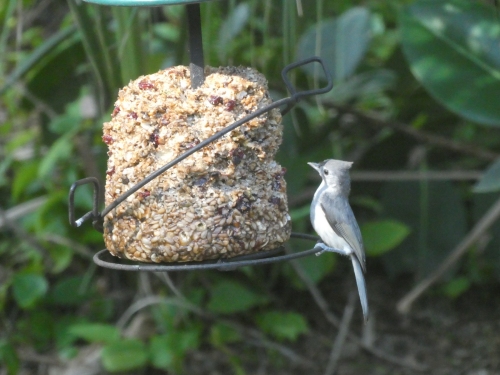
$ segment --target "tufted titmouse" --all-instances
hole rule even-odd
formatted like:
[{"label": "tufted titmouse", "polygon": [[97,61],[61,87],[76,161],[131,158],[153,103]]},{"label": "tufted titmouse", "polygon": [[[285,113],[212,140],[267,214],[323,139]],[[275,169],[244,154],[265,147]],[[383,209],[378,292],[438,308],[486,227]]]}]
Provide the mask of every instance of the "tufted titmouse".
[{"label": "tufted titmouse", "polygon": [[317,170],[323,181],[315,193],[311,206],[310,215],[312,225],[323,242],[315,245],[325,251],[335,252],[350,257],[353,265],[357,285],[365,322],[368,318],[368,305],[364,275],[365,270],[365,256],[361,232],[348,201],[350,190],[350,179],[349,172],[352,162],[329,159],[319,163],[307,163]]}]

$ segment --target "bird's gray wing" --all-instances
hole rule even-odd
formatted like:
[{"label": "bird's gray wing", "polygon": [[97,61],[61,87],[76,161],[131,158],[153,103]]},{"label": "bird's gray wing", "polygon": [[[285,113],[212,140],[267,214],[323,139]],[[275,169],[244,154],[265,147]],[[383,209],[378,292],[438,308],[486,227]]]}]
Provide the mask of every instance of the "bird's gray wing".
[{"label": "bird's gray wing", "polygon": [[363,270],[366,272],[364,247],[360,230],[351,208],[346,198],[332,195],[326,192],[320,197],[320,205],[324,212],[328,222],[336,234],[345,240],[351,247]]}]

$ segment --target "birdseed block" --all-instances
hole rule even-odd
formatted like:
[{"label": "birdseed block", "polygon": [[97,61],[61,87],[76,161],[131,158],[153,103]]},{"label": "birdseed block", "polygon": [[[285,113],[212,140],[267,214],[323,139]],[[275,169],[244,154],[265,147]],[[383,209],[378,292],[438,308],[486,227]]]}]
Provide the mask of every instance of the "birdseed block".
[{"label": "birdseed block", "polygon": [[[277,108],[246,123],[180,162],[133,194],[104,218],[104,239],[108,250],[115,256],[146,262],[180,262],[224,258],[277,248],[289,239],[291,231],[291,221],[288,211],[284,170],[274,159],[282,138],[281,114]],[[197,89],[191,89],[189,68],[177,66],[138,78],[119,91],[111,121],[104,124],[103,140],[108,146],[108,158],[105,199],[107,205],[147,176],[215,133],[251,113],[271,103],[264,76],[251,68],[241,67],[205,68],[205,83]]]}]

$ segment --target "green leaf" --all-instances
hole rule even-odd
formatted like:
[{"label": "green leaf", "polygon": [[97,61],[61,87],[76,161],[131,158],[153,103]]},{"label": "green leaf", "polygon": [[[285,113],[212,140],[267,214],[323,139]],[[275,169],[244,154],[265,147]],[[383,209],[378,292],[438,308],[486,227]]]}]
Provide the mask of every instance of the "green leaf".
[{"label": "green leaf", "polygon": [[227,46],[241,31],[245,26],[248,21],[250,14],[250,6],[246,3],[241,3],[235,7],[228,16],[223,23],[219,31],[219,39],[217,44],[219,47],[219,58],[224,61],[227,51]]},{"label": "green leaf", "polygon": [[81,323],[72,326],[68,328],[69,333],[79,338],[81,338],[89,342],[95,342],[112,343],[118,341],[120,337],[120,333],[118,329],[114,326],[106,324],[92,323]]},{"label": "green leaf", "polygon": [[16,174],[13,181],[12,188],[12,197],[17,201],[25,194],[28,187],[38,184],[36,173],[39,167],[39,163],[36,159],[32,161],[27,161],[16,170]]},{"label": "green leaf", "polygon": [[488,167],[479,181],[475,185],[473,189],[474,193],[486,193],[495,192],[500,190],[500,159],[494,162]]},{"label": "green leaf", "polygon": [[70,331],[71,327],[81,323],[86,323],[85,317],[81,317],[73,315],[66,315],[64,316],[60,316],[55,320],[54,325],[54,343],[60,354],[63,348],[68,348],[73,347],[73,345],[80,337],[73,335]]},{"label": "green leaf", "polygon": [[[74,0],[69,0],[68,5],[78,28],[88,61],[89,61],[98,86],[101,90],[100,95],[104,100],[109,100],[110,94],[119,87],[121,86],[121,74],[122,66],[117,55],[116,46],[117,42],[114,38],[118,32],[114,35],[109,28],[107,14],[103,7],[91,7],[86,4],[78,2]],[[115,20],[117,28],[121,30],[121,24],[120,20]],[[128,59],[139,59],[139,56],[129,55]],[[125,65],[129,65],[126,57],[122,61]]]},{"label": "green leaf", "polygon": [[154,367],[165,370],[170,370],[174,372],[182,372],[182,365],[187,351],[189,350],[198,348],[200,341],[200,330],[196,328],[192,329],[182,330],[169,330],[166,335],[153,336],[151,340],[149,349],[150,351],[151,361]]},{"label": "green leaf", "polygon": [[8,375],[14,375],[18,373],[19,365],[19,360],[16,352],[14,347],[8,342],[2,340],[0,343],[0,364],[4,364]]},{"label": "green leaf", "polygon": [[309,217],[310,213],[310,206],[309,204],[298,208],[292,209],[290,212],[290,217],[291,215],[292,222],[308,217]]},{"label": "green leaf", "polygon": [[55,273],[59,273],[65,270],[70,264],[73,258],[74,253],[73,250],[66,246],[55,245],[51,245],[48,251],[54,263],[54,265],[50,272]]},{"label": "green leaf", "polygon": [[[334,81],[340,81],[351,75],[355,70],[366,52],[370,39],[370,13],[368,9],[363,7],[353,7],[336,19],[328,19],[321,21],[320,26],[314,25],[302,36],[299,42],[297,55],[298,59],[304,59],[313,56],[319,56],[324,60],[326,65],[333,77]],[[309,75],[314,75],[315,67],[310,65],[303,68]],[[318,41],[321,42],[318,49]]]},{"label": "green leaf", "polygon": [[469,289],[471,285],[471,283],[469,279],[465,277],[458,277],[460,278],[455,278],[450,281],[443,286],[442,290],[444,294],[451,298],[455,298],[459,296]]},{"label": "green leaf", "polygon": [[52,191],[47,198],[34,214],[34,229],[37,234],[42,235],[49,233],[53,233],[64,237],[67,235],[68,229],[66,225],[67,221],[64,213],[67,202],[67,194],[62,190],[55,191]]},{"label": "green leaf", "polygon": [[33,51],[28,58],[21,62],[21,63],[7,78],[4,84],[0,89],[0,96],[15,83],[25,74],[33,68],[42,58],[61,44],[64,40],[68,39],[76,34],[76,27],[72,26],[61,30],[56,33]]},{"label": "green leaf", "polygon": [[41,308],[32,309],[32,311],[28,316],[26,322],[27,324],[25,333],[33,342],[35,347],[42,348],[46,348],[50,346],[53,341],[54,337],[54,313]]},{"label": "green leaf", "polygon": [[4,280],[2,284],[0,284],[0,311],[4,311],[6,303],[8,296],[8,291],[11,284],[12,280],[6,279],[8,280]]},{"label": "green leaf", "polygon": [[31,273],[18,273],[13,278],[13,282],[12,286],[14,298],[20,307],[25,308],[30,308],[43,296],[44,296],[48,289],[48,282],[43,276]]},{"label": "green leaf", "polygon": [[214,346],[219,347],[223,346],[226,344],[241,341],[242,339],[241,334],[233,328],[223,323],[217,323],[211,327],[210,334],[210,341]]},{"label": "green leaf", "polygon": [[178,41],[180,32],[179,27],[174,25],[175,24],[167,23],[155,23],[153,26],[153,30],[155,34],[159,37],[163,39],[174,43]]},{"label": "green leaf", "polygon": [[432,0],[421,0],[401,9],[399,17],[403,50],[414,75],[430,93],[435,98],[452,111],[470,120],[483,124],[500,126],[500,107],[494,98],[498,97],[500,81],[500,55],[498,47],[500,36],[500,25],[494,11],[481,3],[465,0],[440,1]]},{"label": "green leaf", "polygon": [[76,306],[80,305],[89,298],[90,294],[87,290],[82,290],[83,278],[82,276],[75,276],[62,279],[60,279],[55,285],[52,289],[50,296],[50,302],[56,305],[61,306]]},{"label": "green leaf", "polygon": [[[76,32],[73,37],[60,42],[59,45],[32,68],[26,78],[27,90],[36,97],[41,98],[43,102],[48,104],[50,108],[57,113],[62,113],[66,104],[76,99],[80,91],[80,86],[88,82],[88,75],[78,74],[78,68],[86,62],[84,51],[80,39],[80,35]],[[33,109],[34,103],[25,97],[22,102],[22,106],[27,109]],[[44,141],[46,134],[46,127],[45,126],[40,129],[44,136]]]},{"label": "green leaf", "polygon": [[73,145],[71,139],[73,132],[69,132],[64,135],[54,142],[49,151],[44,157],[41,162],[38,171],[38,177],[41,179],[46,179],[55,167],[58,162],[62,160],[66,160],[70,158]]},{"label": "green leaf", "polygon": [[142,341],[131,339],[127,340],[114,342],[104,347],[101,356],[102,362],[104,367],[107,371],[114,372],[127,371],[136,369],[146,366],[148,359],[148,352],[146,346]]},{"label": "green leaf", "polygon": [[10,138],[5,147],[5,151],[9,154],[11,153],[32,141],[38,137],[37,133],[33,128],[28,130],[24,130],[13,134],[11,140]]},{"label": "green leaf", "polygon": [[59,357],[64,360],[68,361],[72,359],[76,358],[79,352],[77,348],[75,347],[62,347],[58,352]]},{"label": "green leaf", "polygon": [[[0,35],[0,53],[4,56],[7,52],[7,43],[9,39],[10,29],[14,26],[11,22],[7,22],[7,20],[15,20],[14,16],[16,8],[17,2],[16,0],[8,0],[8,2],[4,2],[3,6],[0,10],[0,18],[3,24],[1,28]],[[6,59],[1,59],[4,61],[0,61],[0,71],[3,76],[5,70],[5,66],[7,63]]]},{"label": "green leaf", "polygon": [[419,182],[407,181],[392,181],[384,184],[381,195],[384,208],[384,214],[407,225],[412,231],[404,242],[389,253],[383,255],[383,262],[389,275],[393,276],[405,272],[414,272],[421,278],[429,274],[438,267],[465,235],[467,230],[466,212],[460,192],[450,181],[423,181]]},{"label": "green leaf", "polygon": [[399,245],[410,233],[410,228],[404,224],[400,222],[392,220],[388,220],[384,221],[380,221],[363,224],[361,230],[364,244],[367,255],[375,256],[383,254]]},{"label": "green leaf", "polygon": [[51,121],[49,126],[50,131],[56,134],[64,134],[79,127],[82,120],[81,112],[80,107],[80,100],[76,100],[66,105],[65,112],[63,115],[58,116]]},{"label": "green leaf", "polygon": [[150,350],[151,362],[154,367],[159,369],[168,370],[175,370],[176,366],[175,343],[167,336],[152,336],[149,349]]},{"label": "green leaf", "polygon": [[141,40],[141,34],[143,23],[139,22],[138,12],[137,8],[129,7],[112,7],[113,18],[116,23],[116,29],[115,36],[118,47],[118,53],[119,65],[121,69],[123,83],[129,82],[131,79],[135,79],[139,76],[144,73],[145,60],[149,55],[143,51],[143,44]]},{"label": "green leaf", "polygon": [[269,300],[264,296],[256,293],[239,283],[234,281],[223,280],[213,286],[210,300],[208,304],[208,310],[215,312],[228,314],[247,310],[257,305],[265,303]]},{"label": "green leaf", "polygon": [[0,161],[0,187],[6,186],[10,182],[10,178],[7,173],[11,170],[11,165],[13,164],[14,158],[12,154],[8,154],[4,156],[3,160]]},{"label": "green leaf", "polygon": [[309,329],[306,319],[300,314],[291,312],[285,313],[277,311],[271,311],[257,315],[256,321],[260,328],[265,332],[273,336],[279,340],[285,340],[296,341],[300,334],[307,333]]},{"label": "green leaf", "polygon": [[372,70],[351,76],[346,80],[334,86],[330,92],[321,97],[321,100],[326,101],[332,101],[336,103],[348,103],[358,98],[384,98],[384,92],[396,85],[396,74],[390,70],[384,69],[379,69],[377,70]]},{"label": "green leaf", "polygon": [[207,293],[206,289],[193,287],[186,293],[186,297],[189,302],[196,306],[197,306],[201,307]]},{"label": "green leaf", "polygon": [[[312,256],[301,258],[296,260],[307,275],[310,280],[316,284],[319,282],[334,269],[338,256],[332,253],[324,253],[319,256]],[[292,284],[296,288],[300,290],[306,289],[303,282],[290,267],[286,273]],[[311,249],[314,245],[309,240],[306,249]]]},{"label": "green leaf", "polygon": [[201,330],[198,326],[193,326],[188,329],[184,330],[175,331],[174,337],[175,339],[177,349],[180,353],[184,353],[189,350],[198,348],[200,341],[200,336]]}]

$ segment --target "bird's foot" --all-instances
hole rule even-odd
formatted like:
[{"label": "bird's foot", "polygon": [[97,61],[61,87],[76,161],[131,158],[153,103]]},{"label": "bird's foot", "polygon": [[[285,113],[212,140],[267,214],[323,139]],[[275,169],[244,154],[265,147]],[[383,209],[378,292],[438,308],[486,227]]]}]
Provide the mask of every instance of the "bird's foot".
[{"label": "bird's foot", "polygon": [[331,249],[328,246],[321,242],[317,242],[314,248],[315,249],[319,247],[320,249],[321,247],[321,251],[316,252],[315,254],[316,256],[320,256],[324,251],[329,251],[326,249]]},{"label": "bird's foot", "polygon": [[321,242],[319,242],[315,245],[315,249],[317,248],[321,248],[321,251],[317,252],[316,254],[317,256],[321,255],[321,253],[326,251],[329,252],[334,252],[345,256],[349,256],[350,254],[345,251],[337,249],[330,247],[325,244]]}]

